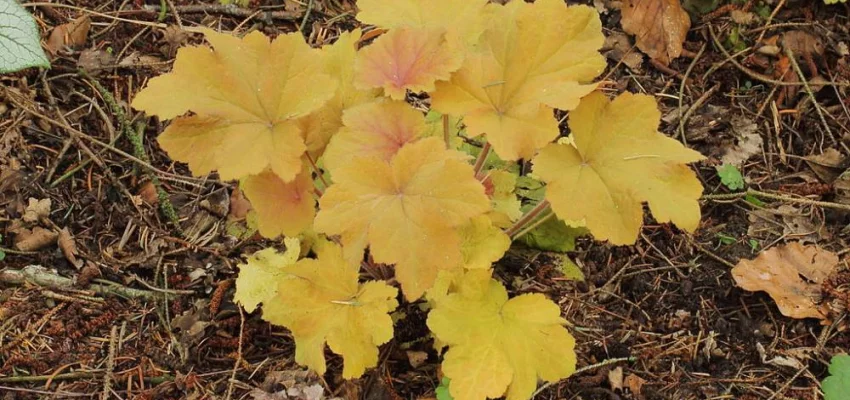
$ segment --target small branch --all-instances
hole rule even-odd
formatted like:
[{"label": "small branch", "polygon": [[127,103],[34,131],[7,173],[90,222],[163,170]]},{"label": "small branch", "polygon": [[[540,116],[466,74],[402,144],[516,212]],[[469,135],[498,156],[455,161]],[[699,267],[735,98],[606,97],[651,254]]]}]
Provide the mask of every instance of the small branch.
[{"label": "small branch", "polygon": [[[12,269],[0,271],[0,282],[20,285],[25,283],[29,283],[53,289],[74,289],[75,280],[57,275],[43,267],[34,265],[31,265],[19,270]],[[152,298],[158,295],[154,292],[129,288],[117,284],[114,286],[110,285],[92,284],[88,286],[89,290],[101,295],[114,295],[132,298]]]},{"label": "small branch", "polygon": [[549,208],[550,204],[547,200],[543,200],[530,210],[517,221],[510,227],[504,232],[513,238],[514,238],[516,233],[521,231],[525,229],[533,220],[543,212]]},{"label": "small branch", "polygon": [[843,210],[846,211],[850,211],[850,205],[848,205],[837,203],[820,201],[803,198],[798,198],[776,193],[765,192],[753,189],[748,189],[747,191],[734,193],[722,194],[711,194],[702,196],[700,200],[733,200],[743,198],[749,195],[775,200],[790,202],[794,203],[811,205]]},{"label": "small branch", "polygon": [[474,176],[477,177],[483,168],[486,160],[491,150],[491,146],[489,142],[485,142],[474,164]]}]

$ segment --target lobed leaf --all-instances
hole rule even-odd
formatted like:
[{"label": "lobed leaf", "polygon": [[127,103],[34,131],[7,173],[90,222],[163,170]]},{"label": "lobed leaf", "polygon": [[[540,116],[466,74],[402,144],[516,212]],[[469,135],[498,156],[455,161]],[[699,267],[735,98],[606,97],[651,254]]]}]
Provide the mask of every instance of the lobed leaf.
[{"label": "lobed leaf", "polygon": [[133,107],[164,119],[172,119],[190,112],[194,115],[176,118],[159,137],[160,145],[176,160],[187,162],[195,175],[202,175],[217,169],[223,179],[237,179],[269,169],[285,181],[291,181],[301,170],[301,157],[307,148],[297,121],[320,108],[335,94],[337,83],[324,72],[319,51],[310,48],[299,33],[280,35],[273,42],[256,30],[242,39],[205,29],[206,40],[214,47],[186,47],[180,49],[172,72],[152,79],[133,101]]},{"label": "lobed leaf", "polygon": [[447,41],[445,31],[432,29],[401,27],[390,31],[377,39],[369,46],[361,50],[355,62],[355,85],[361,89],[382,88],[385,95],[397,100],[404,100],[407,90],[414,92],[432,92],[435,87],[435,81],[448,80],[452,72],[459,68],[463,60],[463,52],[458,48]]},{"label": "lobed leaf", "polygon": [[343,378],[359,378],[366,369],[378,365],[378,346],[389,341],[393,335],[393,322],[388,314],[397,307],[397,289],[375,280],[358,285],[359,264],[352,264],[343,259],[342,249],[332,242],[322,242],[315,247],[317,259],[303,259],[285,269],[288,276],[278,282],[278,293],[274,301],[264,305],[264,319],[274,324],[285,326],[291,331],[296,343],[295,360],[322,375],[326,370],[324,351],[326,343],[334,353],[341,355],[344,359]]},{"label": "lobed leaf", "polygon": [[338,168],[347,165],[353,159],[357,157],[376,157],[388,163],[405,144],[413,142],[422,137],[427,129],[424,116],[404,102],[400,101],[368,103],[346,110],[342,118],[344,127],[340,131],[333,139],[328,147],[324,165],[332,172]]},{"label": "lobed leaf", "polygon": [[357,19],[364,23],[390,29],[406,27],[445,30],[451,42],[460,42],[471,46],[477,41],[484,29],[487,16],[486,7],[488,0],[359,0],[357,4],[360,11],[357,15]]},{"label": "lobed leaf", "polygon": [[541,294],[525,294],[509,300],[504,286],[490,278],[490,270],[472,270],[463,275],[458,291],[436,301],[426,323],[438,339],[449,346],[442,365],[443,373],[452,381],[448,389],[455,400],[478,400],[506,396],[508,400],[529,399],[536,388],[538,380],[556,381],[571,375],[576,369],[575,340],[563,326],[565,322],[560,316],[560,308]]},{"label": "lobed leaf", "polygon": [[357,46],[361,36],[360,28],[349,32],[343,32],[333,44],[324,46],[320,49],[323,60],[324,72],[337,82],[337,88],[333,97],[322,107],[308,116],[299,119],[298,123],[304,137],[308,153],[316,160],[321,156],[331,137],[336,134],[343,124],[342,118],[343,112],[349,108],[372,101],[381,95],[380,89],[364,90],[357,89],[354,84],[354,64],[357,53]]},{"label": "lobed leaf", "polygon": [[686,148],[679,142],[656,131],[661,116],[651,96],[626,93],[611,101],[603,94],[597,92],[586,97],[570,115],[569,124],[575,144],[550,144],[533,159],[533,172],[547,184],[546,197],[557,216],[562,220],[582,222],[597,239],[620,245],[633,243],[637,238],[643,219],[642,201],[647,201],[656,220],[661,222],[669,221],[688,231],[694,231],[699,224],[700,212],[698,200],[704,188],[694,174],[685,164],[705,159],[697,152]]},{"label": "lobed leaf", "polygon": [[268,304],[275,299],[279,288],[274,284],[286,276],[285,268],[296,263],[301,251],[299,239],[295,238],[285,238],[286,251],[282,254],[278,253],[274,248],[269,248],[259,251],[248,257],[247,264],[239,264],[239,274],[236,279],[235,284],[236,288],[234,296],[234,300],[243,306],[248,313],[253,312],[260,303]]},{"label": "lobed leaf", "polygon": [[314,185],[310,169],[305,169],[290,182],[285,182],[272,172],[267,170],[260,174],[247,177],[241,182],[241,187],[257,214],[257,221],[260,234],[267,238],[274,238],[281,235],[290,236],[296,236],[309,228],[315,216],[316,201],[313,196]]},{"label": "lobed leaf", "polygon": [[457,229],[460,224],[489,210],[489,201],[480,182],[476,180],[471,166],[465,162],[463,154],[447,149],[439,138],[430,137],[404,145],[389,162],[375,156],[356,158],[333,171],[335,184],[328,189],[320,200],[320,210],[313,225],[317,231],[330,235],[340,235],[350,261],[360,261],[367,244],[375,261],[380,263],[395,264],[397,278],[407,299],[417,299],[432,286],[439,270],[458,268],[462,262],[461,241]]},{"label": "lobed leaf", "polygon": [[604,40],[598,15],[592,8],[581,6],[566,7],[561,0],[539,0],[532,4],[519,1],[510,2],[505,6],[489,5],[492,16],[488,30],[482,35],[481,53],[467,57],[463,65],[448,82],[438,82],[432,97],[433,108],[440,112],[455,115],[463,115],[469,134],[474,137],[485,133],[495,152],[504,160],[530,159],[537,150],[556,138],[559,133],[557,122],[553,119],[552,107],[571,111],[578,103],[579,99],[593,90],[596,85],[584,84],[597,76],[606,66],[605,60],[598,52]]}]

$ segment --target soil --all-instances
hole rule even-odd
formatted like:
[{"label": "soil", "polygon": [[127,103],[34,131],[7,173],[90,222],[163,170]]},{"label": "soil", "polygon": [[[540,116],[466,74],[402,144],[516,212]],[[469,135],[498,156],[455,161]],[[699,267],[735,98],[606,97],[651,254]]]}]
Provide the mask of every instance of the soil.
[{"label": "soil", "polygon": [[[92,29],[83,45],[58,50],[48,71],[30,70],[0,77],[0,246],[7,255],[0,263],[0,274],[34,265],[47,268],[39,273],[77,279],[74,290],[0,281],[0,399],[93,397],[131,399],[175,399],[252,398],[281,389],[280,371],[293,373],[302,382],[321,384],[328,396],[371,399],[433,398],[440,381],[438,355],[427,336],[426,315],[417,304],[403,304],[394,340],[382,347],[379,366],[356,381],[341,381],[341,359],[328,352],[329,370],[323,377],[297,375],[292,338],[286,330],[263,322],[259,311],[244,313],[233,302],[233,282],[243,255],[276,244],[257,237],[235,238],[227,222],[234,183],[221,181],[215,176],[193,178],[184,165],[171,161],[155,142],[164,125],[152,119],[143,128],[143,150],[176,210],[179,227],[161,212],[155,190],[131,142],[120,132],[121,119],[92,82],[102,83],[133,123],[145,120],[127,105],[146,79],[168,71],[177,46],[201,42],[200,35],[177,36],[165,26],[212,26],[224,30],[259,29],[270,35],[302,29],[311,44],[320,44],[357,25],[350,0],[315,0],[307,14],[304,2],[264,0],[226,9],[211,1],[174,0],[158,21],[160,2],[149,0],[110,2],[71,0],[61,4],[29,6],[44,33],[83,15],[91,15]],[[776,36],[802,30],[824,50],[800,61],[804,75],[836,82],[850,82],[850,8],[845,4],[826,6],[819,0],[722,3],[715,12],[694,16],[683,55],[664,68],[644,60],[638,68],[627,67],[611,54],[604,80],[611,93],[627,91],[654,94],[665,119],[660,131],[676,137],[680,98],[685,109],[708,93],[684,123],[687,144],[710,158],[694,167],[709,196],[701,201],[704,219],[694,235],[648,218],[636,245],[616,247],[584,238],[570,255],[584,270],[584,282],[565,279],[557,270],[558,255],[517,246],[496,267],[496,274],[514,294],[539,291],[559,303],[576,339],[580,373],[547,386],[534,396],[538,399],[783,399],[822,399],[819,387],[831,356],[850,349],[846,318],[850,277],[845,261],[850,217],[840,180],[823,179],[803,158],[834,147],[845,161],[850,153],[850,99],[847,87],[821,87],[812,97],[799,85],[789,91],[759,77],[777,79],[778,59],[756,51]],[[783,316],[768,295],[739,289],[729,271],[741,258],[753,258],[764,249],[798,239],[841,255],[840,269],[824,285],[824,302],[830,308],[828,320],[797,320]],[[764,144],[740,167],[750,188],[780,194],[784,199],[764,198],[758,207],[741,197],[710,197],[731,192],[716,174],[723,155],[740,142],[740,119],[751,121]],[[67,229],[76,248],[76,260],[54,244],[31,251],[14,251],[12,230],[31,200],[51,199],[50,213],[36,222],[51,230]],[[791,204],[814,231],[780,225],[753,233],[753,210]],[[606,36],[621,31],[616,1],[595,0],[591,4],[601,10]],[[152,297],[86,292],[89,283],[106,283],[158,294]],[[723,44],[748,48],[736,66],[712,41],[712,30]],[[734,12],[766,12],[773,20],[761,17],[747,26],[733,21]],[[113,57],[105,63],[81,63],[86,49]]]}]

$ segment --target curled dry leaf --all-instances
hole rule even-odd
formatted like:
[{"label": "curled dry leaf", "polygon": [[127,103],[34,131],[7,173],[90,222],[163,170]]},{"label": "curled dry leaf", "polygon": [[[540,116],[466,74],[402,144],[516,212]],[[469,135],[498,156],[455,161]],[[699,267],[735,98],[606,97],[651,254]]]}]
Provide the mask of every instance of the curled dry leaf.
[{"label": "curled dry leaf", "polygon": [[67,228],[63,228],[58,235],[57,244],[60,249],[67,260],[78,269],[84,265],[83,261],[77,258],[78,251],[76,245],[74,238]]},{"label": "curled dry leaf", "polygon": [[794,318],[815,318],[824,319],[825,315],[821,312],[819,303],[821,299],[821,285],[838,264],[837,255],[813,245],[805,247],[798,242],[792,242],[786,245],[775,247],[762,253],[754,260],[742,259],[732,270],[732,275],[738,286],[749,291],[765,291],[773,298],[783,315]]},{"label": "curled dry leaf", "polygon": [[29,198],[27,207],[22,218],[23,221],[29,223],[36,223],[43,218],[47,218],[49,216],[51,208],[51,200],[47,198],[40,200],[33,198]]},{"label": "curled dry leaf", "polygon": [[683,10],[679,0],[624,0],[622,10],[622,26],[625,31],[636,36],[637,46],[651,58],[665,65],[669,64],[671,60],[681,55],[683,43],[691,24],[688,14]]},{"label": "curled dry leaf", "polygon": [[832,183],[840,176],[847,166],[847,160],[836,148],[828,148],[818,155],[812,155],[805,157],[806,163],[821,180],[826,183]]},{"label": "curled dry leaf", "polygon": [[22,251],[35,251],[56,242],[59,233],[39,227],[36,227],[31,230],[26,228],[19,228],[15,233],[14,245],[17,250]]},{"label": "curled dry leaf", "polygon": [[737,144],[726,149],[724,154],[720,160],[725,164],[730,164],[739,166],[753,156],[761,151],[763,140],[758,131],[758,125],[748,118],[743,116],[733,116],[731,120],[731,128],[737,142]]},{"label": "curled dry leaf", "polygon": [[91,19],[87,14],[72,21],[57,27],[52,31],[45,46],[52,54],[56,54],[66,46],[71,47],[76,47],[84,45],[87,39],[91,24]]}]

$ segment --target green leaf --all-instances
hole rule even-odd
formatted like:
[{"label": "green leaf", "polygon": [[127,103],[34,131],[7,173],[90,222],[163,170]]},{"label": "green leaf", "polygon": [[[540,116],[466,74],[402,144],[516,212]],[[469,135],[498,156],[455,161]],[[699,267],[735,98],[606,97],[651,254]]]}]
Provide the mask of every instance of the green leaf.
[{"label": "green leaf", "polygon": [[516,189],[516,193],[522,197],[538,202],[543,200],[545,196],[545,187],[543,183],[538,180],[526,175],[517,177]]},{"label": "green leaf", "polygon": [[564,275],[564,277],[574,281],[585,282],[585,276],[578,265],[567,255],[560,255],[556,266],[559,271]]},{"label": "green leaf", "polygon": [[0,250],[0,261],[3,261],[5,259],[6,255],[6,253],[4,251]]},{"label": "green leaf", "polygon": [[717,233],[716,235],[722,244],[729,245],[736,243],[737,239],[735,237],[722,233]]},{"label": "green leaf", "polygon": [[723,164],[721,167],[717,168],[718,175],[725,186],[731,190],[739,190],[744,188],[745,184],[743,176],[736,166],[732,164]]},{"label": "green leaf", "polygon": [[829,368],[830,376],[825,379],[822,383],[822,387],[824,394],[824,400],[846,400],[848,392],[850,394],[850,355],[844,354],[834,355],[831,361]]},{"label": "green leaf", "polygon": [[450,393],[449,390],[450,379],[447,377],[443,377],[439,386],[435,390],[436,400],[454,400]]},{"label": "green leaf", "polygon": [[760,207],[764,207],[765,203],[755,196],[751,195],[752,194],[747,194],[744,198],[745,201],[755,206]]},{"label": "green leaf", "polygon": [[50,63],[40,44],[40,34],[34,20],[28,12],[14,0],[0,0],[0,73],[12,72],[35,66],[50,68]]},{"label": "green leaf", "polygon": [[[575,238],[588,234],[588,229],[581,227],[572,227],[567,225],[556,217],[552,216],[548,220],[518,239],[522,243],[533,248],[546,251],[560,252],[563,253],[575,250]],[[527,212],[532,207],[529,205],[523,207],[523,212]]]}]

